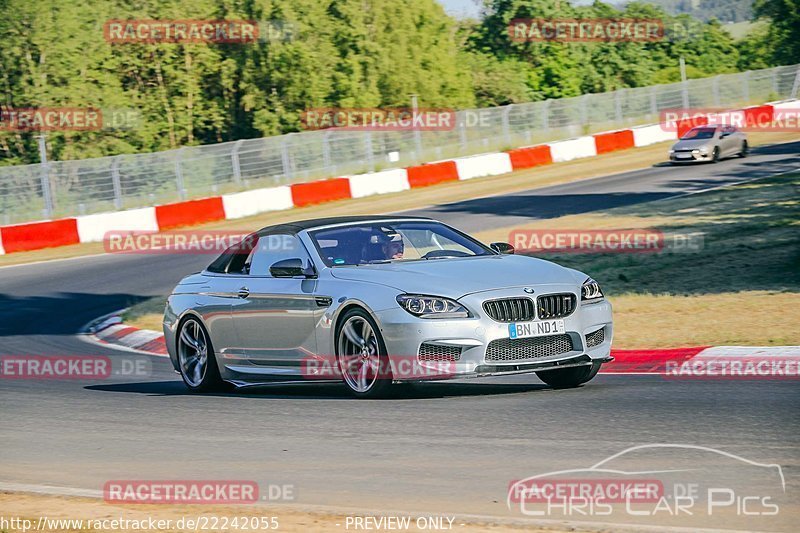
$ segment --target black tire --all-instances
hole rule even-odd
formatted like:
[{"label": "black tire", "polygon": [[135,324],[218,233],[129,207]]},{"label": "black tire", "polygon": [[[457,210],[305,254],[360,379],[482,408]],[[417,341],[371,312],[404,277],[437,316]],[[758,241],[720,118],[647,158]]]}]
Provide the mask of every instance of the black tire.
[{"label": "black tire", "polygon": [[[177,330],[176,347],[181,378],[188,389],[193,392],[202,393],[229,390],[230,386],[221,377],[210,337],[205,327],[197,317],[189,316],[182,321]],[[201,341],[205,346],[205,366],[199,380],[188,375],[189,369],[184,363],[186,359],[183,354],[186,354],[186,345],[182,345],[182,335],[191,331],[192,336],[202,337]]]},{"label": "black tire", "polygon": [[543,371],[535,373],[541,380],[552,387],[558,389],[573,388],[589,381],[598,373],[602,363],[596,362],[589,366],[583,366]]},{"label": "black tire", "polygon": [[712,153],[712,162],[717,164],[720,160],[720,150],[718,146],[715,146]]},{"label": "black tire", "polygon": [[[384,398],[388,396],[392,388],[393,375],[386,347],[379,328],[377,324],[367,311],[359,307],[355,307],[346,311],[337,322],[334,343],[337,363],[343,375],[343,382],[353,396],[362,399]],[[346,324],[354,318],[367,322],[372,330],[375,342],[374,347],[377,351],[377,375],[367,390],[360,391],[353,387],[345,376],[346,368],[340,346],[342,336],[346,336],[343,330]]]},{"label": "black tire", "polygon": [[739,157],[744,158],[749,154],[749,146],[747,141],[745,139],[742,144],[741,150],[739,154]]}]

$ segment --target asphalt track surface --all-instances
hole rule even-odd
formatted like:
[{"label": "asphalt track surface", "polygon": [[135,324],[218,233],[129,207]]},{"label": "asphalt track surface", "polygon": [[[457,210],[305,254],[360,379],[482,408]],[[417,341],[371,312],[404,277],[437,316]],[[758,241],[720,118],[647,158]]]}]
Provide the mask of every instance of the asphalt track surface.
[{"label": "asphalt track surface", "polygon": [[[797,519],[800,464],[800,392],[795,382],[668,381],[658,376],[601,376],[577,390],[551,391],[533,375],[413,386],[393,400],[363,401],[351,400],[342,386],[323,385],[270,388],[220,395],[189,395],[165,359],[128,353],[88,343],[75,334],[88,321],[147,297],[166,294],[181,277],[210,263],[208,256],[108,255],[0,268],[0,355],[107,355],[114,361],[115,376],[99,381],[39,381],[0,379],[0,481],[99,490],[109,479],[250,479],[260,484],[294,484],[297,504],[521,517],[520,510],[506,508],[509,481],[549,471],[586,467],[633,445],[659,443],[694,444],[723,450],[757,462],[781,464],[786,478],[786,503],[778,517],[748,523],[745,518],[713,519],[705,525],[750,529],[791,530]],[[715,165],[677,167],[663,166],[540,189],[425,208],[412,213],[432,216],[468,231],[512,226],[526,220],[599,210],[693,192],[800,168],[800,141],[755,150],[750,158],[728,160]],[[637,518],[615,515],[609,521],[696,526],[689,518]],[[138,375],[115,374],[130,369],[129,361],[140,361]]]}]

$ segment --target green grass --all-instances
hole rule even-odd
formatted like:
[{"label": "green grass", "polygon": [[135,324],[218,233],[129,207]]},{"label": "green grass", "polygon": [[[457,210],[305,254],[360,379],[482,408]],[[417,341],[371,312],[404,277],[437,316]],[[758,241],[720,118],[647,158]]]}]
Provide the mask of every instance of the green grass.
[{"label": "green grass", "polygon": [[757,291],[800,292],[800,172],[756,181],[723,189],[676,198],[611,209],[603,213],[604,217],[639,217],[645,226],[648,218],[659,221],[654,226],[668,234],[700,233],[703,238],[703,247],[695,252],[673,253],[601,254],[555,254],[537,255],[592,274],[608,293],[664,294],[687,295]]}]

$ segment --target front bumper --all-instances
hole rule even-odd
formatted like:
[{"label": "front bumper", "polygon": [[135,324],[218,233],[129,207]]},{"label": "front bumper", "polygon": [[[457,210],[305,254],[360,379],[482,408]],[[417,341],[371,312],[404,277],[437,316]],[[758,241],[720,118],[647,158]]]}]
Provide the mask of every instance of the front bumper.
[{"label": "front bumper", "polygon": [[[419,319],[399,308],[378,312],[377,316],[390,358],[402,361],[412,360],[414,373],[394,372],[394,381],[405,381],[533,372],[554,368],[591,364],[610,360],[613,329],[611,304],[606,299],[593,303],[578,305],[574,312],[565,318],[565,334],[569,336],[572,349],[562,353],[512,360],[487,360],[487,348],[492,341],[509,339],[508,323],[496,321],[487,316],[482,307],[483,301],[500,298],[518,297],[523,293],[519,287],[505,290],[472,294],[458,300],[471,311],[473,317],[464,319]],[[429,361],[420,358],[420,347],[424,343],[428,349],[430,345],[442,347],[442,353],[457,354],[457,360]],[[570,292],[580,297],[575,286],[537,286],[535,296]],[[598,343],[597,332],[602,329],[602,341]],[[587,336],[594,333],[593,342],[587,342]],[[508,343],[513,348],[515,340]],[[393,369],[400,367],[393,363]]]},{"label": "front bumper", "polygon": [[689,152],[676,152],[671,154],[670,155],[670,161],[674,163],[682,163],[705,162],[709,162],[713,160],[713,156],[712,153],[700,153],[696,154]]}]

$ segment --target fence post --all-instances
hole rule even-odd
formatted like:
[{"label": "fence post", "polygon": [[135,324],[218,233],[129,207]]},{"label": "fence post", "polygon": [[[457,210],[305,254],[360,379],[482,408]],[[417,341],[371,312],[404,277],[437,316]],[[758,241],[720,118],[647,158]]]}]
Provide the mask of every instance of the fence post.
[{"label": "fence post", "polygon": [[614,92],[615,98],[615,118],[618,126],[623,122],[622,110],[622,93],[625,89],[619,89]]},{"label": "fence post", "polygon": [[682,104],[684,109],[688,109],[689,107],[688,79],[686,74],[685,65],[685,59],[681,56],[679,60],[682,82],[681,81],[682,93]]},{"label": "fence post", "polygon": [[121,156],[115,156],[112,163],[111,170],[112,183],[114,195],[114,207],[118,210],[122,209],[123,204],[122,201],[122,194],[119,168]]},{"label": "fence post", "polygon": [[179,200],[185,200],[187,191],[185,190],[183,175],[181,165],[181,160],[184,148],[180,148],[175,152],[174,157],[174,166],[176,178],[176,184]]},{"label": "fence post", "polygon": [[718,108],[721,104],[719,88],[719,80],[720,76],[719,75],[712,78],[712,92],[714,104]]},{"label": "fence post", "polygon": [[775,68],[772,71],[772,84],[773,92],[777,95],[779,96],[778,77],[778,70],[779,69]]},{"label": "fence post", "polygon": [[800,90],[800,65],[798,65],[796,75],[794,81],[792,90],[790,96],[793,99],[797,98],[798,94]]},{"label": "fence post", "polygon": [[550,100],[548,99],[543,101],[543,125],[544,129],[549,129],[549,112]]},{"label": "fence post", "polygon": [[367,160],[367,167],[369,172],[374,172],[373,148],[372,137],[372,133],[370,130],[366,130],[364,139],[366,162]]},{"label": "fence post", "polygon": [[38,142],[40,157],[40,176],[42,192],[44,204],[44,212],[45,218],[51,218],[54,210],[52,193],[51,188],[49,172],[49,167],[47,159],[45,134],[43,134],[38,136]]},{"label": "fence post", "polygon": [[509,148],[511,148],[511,139],[510,126],[509,115],[514,104],[510,104],[505,107],[503,111],[502,120],[503,134],[505,141]]},{"label": "fence post", "polygon": [[658,114],[657,93],[657,86],[652,86],[650,89],[650,100],[651,114],[656,115]]},{"label": "fence post", "polygon": [[239,150],[244,140],[245,139],[241,139],[235,142],[232,150],[231,157],[233,177],[234,182],[238,185],[240,185],[242,180],[241,177],[241,172],[239,156]]},{"label": "fence post", "polygon": [[331,163],[330,138],[331,133],[329,130],[325,130],[322,136],[322,146],[323,164],[325,171],[327,175],[333,176],[334,174]]},{"label": "fence post", "polygon": [[[422,144],[421,133],[419,129],[415,127],[413,127],[414,138],[415,142],[415,160],[420,161],[422,157]],[[418,102],[417,95],[411,95],[412,115],[412,125],[414,124],[418,111]]]},{"label": "fence post", "polygon": [[466,154],[468,147],[467,131],[466,126],[466,121],[467,113],[463,111],[456,114],[457,120],[457,124],[460,146],[461,144],[462,154]]},{"label": "fence post", "polygon": [[744,80],[743,87],[743,95],[745,103],[750,103],[750,75],[752,71],[748,70],[743,73]]},{"label": "fence post", "polygon": [[284,138],[281,147],[281,154],[283,173],[287,180],[291,182],[292,176],[291,161],[289,151],[289,142],[293,133],[288,133]]},{"label": "fence post", "polygon": [[588,102],[589,93],[580,96],[580,121],[582,127],[588,125],[588,107],[587,100]]}]

